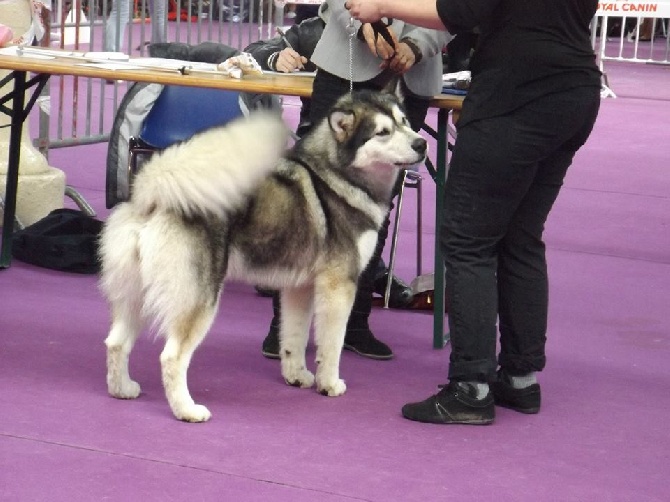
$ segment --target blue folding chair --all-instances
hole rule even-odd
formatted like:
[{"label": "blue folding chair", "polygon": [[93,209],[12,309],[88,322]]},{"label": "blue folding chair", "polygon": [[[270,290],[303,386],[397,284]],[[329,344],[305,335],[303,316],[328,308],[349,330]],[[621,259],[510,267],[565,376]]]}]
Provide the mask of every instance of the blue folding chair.
[{"label": "blue folding chair", "polygon": [[240,92],[227,90],[179,86],[165,86],[143,122],[140,135],[129,138],[128,178],[130,188],[133,177],[151,154],[188,139],[197,133],[213,127],[223,125],[234,119],[244,115],[240,102]]}]

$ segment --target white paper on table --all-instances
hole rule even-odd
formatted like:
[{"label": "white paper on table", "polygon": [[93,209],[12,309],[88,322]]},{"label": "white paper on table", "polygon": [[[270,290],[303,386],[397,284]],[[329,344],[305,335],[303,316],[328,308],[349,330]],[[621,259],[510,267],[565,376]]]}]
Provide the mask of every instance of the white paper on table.
[{"label": "white paper on table", "polygon": [[130,63],[116,62],[86,62],[76,65],[79,66],[83,66],[96,68],[110,70],[142,70],[146,69],[145,67],[134,65]]},{"label": "white paper on table", "polygon": [[131,58],[126,54],[121,52],[94,51],[90,52],[66,51],[56,50],[47,48],[28,46],[10,46],[0,50],[0,55],[7,55],[40,59],[49,59],[60,58],[73,59],[92,62],[99,61],[107,62],[108,61],[127,61]]},{"label": "white paper on table", "polygon": [[27,57],[35,59],[55,59],[55,56],[33,53],[25,53],[19,54],[19,46],[8,46],[10,47],[0,48],[0,55],[7,56],[12,56],[16,57],[20,56]]}]

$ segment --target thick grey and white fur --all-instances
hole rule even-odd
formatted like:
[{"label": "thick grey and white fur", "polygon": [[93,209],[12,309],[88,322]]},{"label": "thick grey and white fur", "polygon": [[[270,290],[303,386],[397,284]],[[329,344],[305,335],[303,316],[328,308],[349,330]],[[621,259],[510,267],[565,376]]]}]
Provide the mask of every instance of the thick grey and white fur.
[{"label": "thick grey and white fur", "polygon": [[[389,209],[392,189],[401,168],[424,160],[427,149],[426,141],[410,128],[397,98],[391,94],[364,92],[344,96],[315,129],[286,152],[286,128],[279,118],[258,112],[223,127],[209,130],[153,156],[134,179],[131,200],[116,207],[103,228],[100,251],[102,265],[101,288],[111,307],[111,328],[106,339],[108,392],[116,398],[129,399],[140,396],[140,385],[129,377],[129,355],[138,336],[148,320],[166,341],[160,357],[164,390],[176,418],[196,423],[210,419],[210,410],[192,400],[187,383],[187,371],[193,353],[208,332],[216,315],[224,279],[237,279],[281,290],[282,320],[280,331],[281,374],[288,384],[305,388],[314,386],[322,395],[341,396],[347,389],[338,372],[346,325],[354,299],[358,277],[372,256],[379,229]],[[308,370],[305,354],[313,316],[316,351],[316,376]]]}]

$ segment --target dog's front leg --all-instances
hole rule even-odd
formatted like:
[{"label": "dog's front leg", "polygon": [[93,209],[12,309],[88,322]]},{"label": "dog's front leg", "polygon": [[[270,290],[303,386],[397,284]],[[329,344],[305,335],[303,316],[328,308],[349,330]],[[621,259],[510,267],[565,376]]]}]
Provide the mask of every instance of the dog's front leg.
[{"label": "dog's front leg", "polygon": [[304,388],[310,388],[314,382],[314,375],[307,369],[305,353],[309,335],[309,331],[313,310],[313,287],[304,287],[306,288],[284,289],[281,293],[280,344],[281,372],[287,384]]},{"label": "dog's front leg", "polygon": [[315,340],[317,348],[316,360],[317,366],[316,378],[317,390],[322,394],[333,397],[343,395],[346,391],[346,385],[339,375],[339,368],[346,327],[353,304],[356,291],[356,284],[347,280],[331,278],[317,283],[315,298]]}]

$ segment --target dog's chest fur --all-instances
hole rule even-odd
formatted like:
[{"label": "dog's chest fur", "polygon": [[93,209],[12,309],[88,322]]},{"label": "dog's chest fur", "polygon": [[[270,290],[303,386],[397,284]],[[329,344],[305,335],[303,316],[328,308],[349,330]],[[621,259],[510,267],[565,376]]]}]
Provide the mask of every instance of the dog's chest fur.
[{"label": "dog's chest fur", "polygon": [[[346,268],[348,274],[355,278],[360,272],[361,253],[371,254],[373,249],[360,249],[361,237],[368,232],[378,233],[379,224],[375,215],[356,207],[355,198],[368,197],[360,188],[353,186],[345,179],[337,180],[338,187],[332,187],[332,179],[327,183],[314,171],[314,167],[293,159],[286,159],[281,162],[277,171],[263,182],[244,209],[238,212],[229,223],[228,244],[232,259],[229,274],[234,276],[255,271],[267,273],[269,269],[291,271],[298,271],[302,274],[318,269],[324,262],[335,263]],[[367,201],[373,212],[379,211],[379,204],[373,201]]]}]

